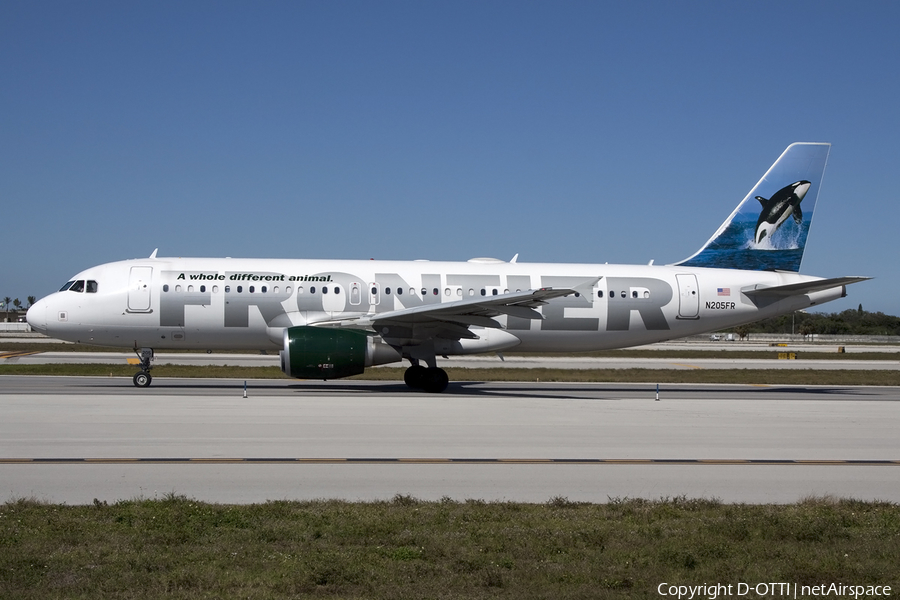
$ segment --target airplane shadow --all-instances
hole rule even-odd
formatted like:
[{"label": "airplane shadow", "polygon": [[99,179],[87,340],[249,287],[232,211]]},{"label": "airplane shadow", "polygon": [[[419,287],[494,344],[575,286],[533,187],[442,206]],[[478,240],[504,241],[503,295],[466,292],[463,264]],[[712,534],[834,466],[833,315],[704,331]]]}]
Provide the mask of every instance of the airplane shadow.
[{"label": "airplane shadow", "polygon": [[[410,396],[436,400],[455,397],[576,399],[581,400],[622,400],[655,398],[656,384],[552,383],[466,381],[452,382],[443,393],[429,393],[408,388],[403,382],[346,380],[323,381],[247,380],[246,387],[248,394],[269,391],[324,395],[368,395],[376,399],[385,396]],[[728,401],[721,395],[737,392],[744,394],[751,392],[754,397],[761,398],[778,395],[815,396],[817,400],[840,394],[844,401],[848,395],[866,398],[880,395],[866,388],[848,387],[756,386],[661,384],[659,388],[661,398],[667,400],[704,399]],[[244,381],[226,380],[162,378],[155,378],[150,388],[136,388],[128,381],[118,378],[111,379],[101,378],[69,383],[67,387],[86,389],[103,389],[118,388],[142,394],[188,393],[192,390],[209,392],[214,391],[241,393],[245,385]],[[896,401],[892,398],[884,397],[884,401]]]}]

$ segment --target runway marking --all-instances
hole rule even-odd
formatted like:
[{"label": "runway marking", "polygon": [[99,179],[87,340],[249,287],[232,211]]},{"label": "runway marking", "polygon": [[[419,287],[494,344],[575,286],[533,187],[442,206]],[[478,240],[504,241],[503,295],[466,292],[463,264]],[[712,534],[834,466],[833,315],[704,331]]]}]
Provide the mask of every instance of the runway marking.
[{"label": "runway marking", "polygon": [[10,352],[0,353],[0,359],[4,359],[17,358],[42,353],[39,351],[12,351]]},{"label": "runway marking", "polygon": [[900,466],[900,460],[876,460],[854,459],[847,460],[805,459],[651,459],[531,458],[436,458],[432,457],[388,458],[381,457],[363,458],[292,457],[204,458],[170,457],[142,458],[101,458],[97,457],[83,458],[71,458],[51,457],[47,458],[0,458],[0,465],[21,464],[182,464],[405,464],[423,465],[428,464],[480,464],[531,465],[535,464],[566,465],[722,465],[805,466]]}]

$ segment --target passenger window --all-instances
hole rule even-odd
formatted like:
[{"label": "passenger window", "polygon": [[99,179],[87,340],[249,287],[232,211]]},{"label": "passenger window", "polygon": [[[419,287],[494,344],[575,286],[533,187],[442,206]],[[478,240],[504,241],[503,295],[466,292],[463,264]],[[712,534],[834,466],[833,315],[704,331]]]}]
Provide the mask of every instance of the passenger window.
[{"label": "passenger window", "polygon": [[475,294],[475,293],[474,289],[470,288],[468,294],[469,292],[469,296],[474,296]]},{"label": "passenger window", "polygon": [[609,293],[609,297],[610,299],[614,299],[615,297],[615,292],[612,290],[610,290]]},{"label": "passenger window", "polygon": [[427,294],[427,290],[426,288],[422,288],[421,290],[421,294],[424,298]]},{"label": "passenger window", "polygon": [[267,286],[262,286],[261,289],[261,293],[266,293],[267,291]]},{"label": "passenger window", "polygon": [[602,290],[598,290],[598,298],[603,298],[604,294]]},{"label": "passenger window", "polygon": [[230,293],[231,289],[230,286],[225,286],[224,290],[226,294],[227,293]]},{"label": "passenger window", "polygon": [[451,295],[451,291],[450,288],[445,288],[444,294],[445,296],[449,296]]},{"label": "passenger window", "polygon": [[[182,290],[182,289],[181,285],[176,285],[175,290],[175,291],[180,293]],[[239,286],[238,291],[240,291],[240,287]]]},{"label": "passenger window", "polygon": [[213,286],[212,291],[214,293],[218,293],[218,286]]},{"label": "passenger window", "polygon": [[[242,293],[243,289],[243,287],[238,285],[236,289],[237,293]],[[176,291],[179,291],[177,288]]]},{"label": "passenger window", "polygon": [[323,294],[327,294],[328,293],[328,289],[327,286],[323,286],[322,291]]},{"label": "passenger window", "polygon": [[249,289],[249,293],[254,293],[255,291],[255,286],[250,286]]},{"label": "passenger window", "polygon": [[437,296],[438,294],[439,296],[439,289],[437,288],[433,288],[433,295]]},{"label": "passenger window", "polygon": [[[292,289],[291,286],[287,286],[286,289],[286,294],[290,295],[292,293]],[[301,293],[302,293],[302,287],[299,287],[298,290],[298,294]]]},{"label": "passenger window", "polygon": [[480,292],[482,296],[486,296],[486,291],[483,287]]},{"label": "passenger window", "polygon": [[632,297],[634,298],[638,298],[638,292],[636,291],[632,291]]},{"label": "passenger window", "polygon": [[98,289],[98,284],[97,282],[92,280],[88,280],[87,283],[87,293],[97,293]]},{"label": "passenger window", "polygon": [[624,291],[621,292],[621,297],[624,298],[628,297],[627,296],[626,292]]},{"label": "passenger window", "polygon": [[316,288],[315,286],[311,286],[310,289],[310,294],[315,294],[316,292]]},{"label": "passenger window", "polygon": [[334,287],[333,291],[335,294],[339,294],[340,292],[340,288],[336,286],[337,287]]},{"label": "passenger window", "polygon": [[498,295],[498,291],[496,288],[492,290],[492,294],[493,296],[497,296]]},{"label": "passenger window", "polygon": [[164,284],[163,287],[163,292],[168,292],[169,290],[169,286],[168,284]]},{"label": "passenger window", "polygon": [[69,291],[80,293],[84,292],[84,284],[85,284],[84,280],[77,280],[69,289]]},{"label": "passenger window", "polygon": [[200,288],[200,292],[202,293],[206,292],[206,287],[205,285],[201,285]]},{"label": "passenger window", "polygon": [[189,285],[188,288],[188,292],[190,293],[194,291],[193,285]]},{"label": "passenger window", "polygon": [[385,287],[384,290],[384,292],[386,295],[390,295],[391,293],[391,288],[389,287]]},{"label": "passenger window", "polygon": [[403,289],[401,288],[397,288],[396,293],[398,295],[402,295],[403,291]]}]

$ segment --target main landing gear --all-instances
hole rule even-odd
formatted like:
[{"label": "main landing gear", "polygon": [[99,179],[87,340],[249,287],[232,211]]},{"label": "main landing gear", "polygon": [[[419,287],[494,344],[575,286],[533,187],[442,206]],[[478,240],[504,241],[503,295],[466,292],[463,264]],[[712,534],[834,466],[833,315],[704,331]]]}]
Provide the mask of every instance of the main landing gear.
[{"label": "main landing gear", "polygon": [[134,349],[140,360],[140,366],[141,370],[133,376],[133,384],[137,387],[148,387],[152,380],[149,370],[151,369],[151,361],[153,357],[153,352],[152,348],[143,348],[139,349]]},{"label": "main landing gear", "polygon": [[448,386],[449,378],[445,370],[435,366],[425,367],[419,364],[417,360],[413,359],[413,364],[405,371],[404,380],[408,387],[412,389],[420,389],[429,393],[439,393],[444,391]]}]

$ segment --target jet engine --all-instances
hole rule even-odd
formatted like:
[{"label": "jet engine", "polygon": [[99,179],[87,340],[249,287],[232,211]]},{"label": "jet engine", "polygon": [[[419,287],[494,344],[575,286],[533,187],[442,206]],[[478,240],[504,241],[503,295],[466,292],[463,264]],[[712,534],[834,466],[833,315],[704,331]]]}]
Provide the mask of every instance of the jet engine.
[{"label": "jet engine", "polygon": [[284,329],[283,336],[283,350],[281,354],[281,369],[288,377],[307,379],[335,379],[363,373],[366,367],[400,361],[402,357],[395,349],[381,340],[362,331],[324,328],[308,326],[297,326]]}]

